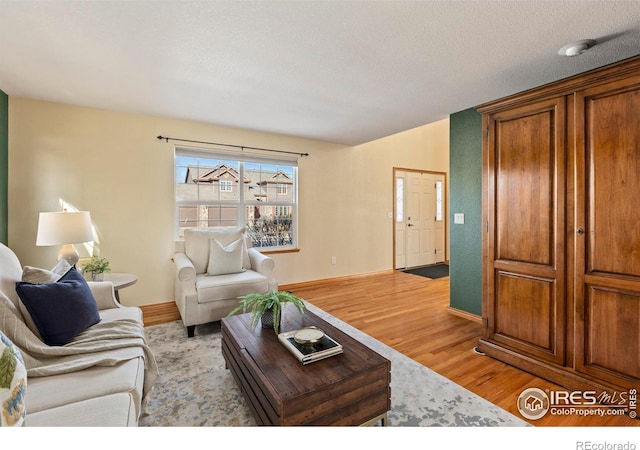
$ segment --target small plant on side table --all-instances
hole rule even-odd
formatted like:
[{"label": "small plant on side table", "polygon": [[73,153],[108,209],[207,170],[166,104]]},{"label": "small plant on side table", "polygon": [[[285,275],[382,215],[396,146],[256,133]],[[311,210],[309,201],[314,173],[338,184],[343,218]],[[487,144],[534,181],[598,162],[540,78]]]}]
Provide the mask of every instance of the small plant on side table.
[{"label": "small plant on side table", "polygon": [[[230,312],[228,317],[240,312],[245,313],[251,311],[250,325],[253,329],[263,316],[271,312],[273,317],[273,328],[276,334],[279,333],[282,303],[291,303],[296,306],[300,313],[304,313],[305,308],[303,300],[289,292],[283,291],[273,291],[265,293],[254,293],[239,297],[240,305]],[[265,320],[263,318],[263,327],[272,327],[265,324]]]},{"label": "small plant on side table", "polygon": [[111,270],[109,261],[105,258],[101,258],[93,256],[88,263],[83,266],[82,271],[84,273],[91,273],[91,277],[93,281],[102,281],[104,273],[109,273]]}]

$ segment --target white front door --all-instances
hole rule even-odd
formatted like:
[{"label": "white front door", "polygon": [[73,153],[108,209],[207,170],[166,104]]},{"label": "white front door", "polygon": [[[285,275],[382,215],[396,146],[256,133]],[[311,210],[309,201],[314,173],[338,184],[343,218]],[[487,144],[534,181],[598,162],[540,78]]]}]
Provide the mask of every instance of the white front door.
[{"label": "white front door", "polygon": [[424,266],[444,261],[445,255],[444,187],[444,174],[439,174],[408,171],[399,171],[395,173],[396,191],[396,197],[395,238],[396,248],[395,269]]},{"label": "white front door", "polygon": [[407,267],[414,267],[432,264],[435,262],[434,239],[433,233],[434,217],[431,212],[434,211],[434,192],[432,175],[413,172],[408,172],[407,216],[406,220],[407,232]]}]

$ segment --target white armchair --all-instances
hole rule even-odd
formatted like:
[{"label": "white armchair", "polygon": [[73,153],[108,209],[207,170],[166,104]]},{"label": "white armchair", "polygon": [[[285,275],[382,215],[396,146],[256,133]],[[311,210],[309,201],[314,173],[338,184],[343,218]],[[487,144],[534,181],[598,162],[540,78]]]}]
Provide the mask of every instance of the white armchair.
[{"label": "white armchair", "polygon": [[175,266],[175,300],[188,336],[193,338],[196,325],[218,321],[227,316],[238,304],[238,297],[256,292],[267,292],[278,289],[277,281],[273,277],[274,263],[273,259],[250,247],[251,243],[245,232],[245,228],[232,229],[186,229],[184,241],[176,241],[175,253],[173,259]]}]

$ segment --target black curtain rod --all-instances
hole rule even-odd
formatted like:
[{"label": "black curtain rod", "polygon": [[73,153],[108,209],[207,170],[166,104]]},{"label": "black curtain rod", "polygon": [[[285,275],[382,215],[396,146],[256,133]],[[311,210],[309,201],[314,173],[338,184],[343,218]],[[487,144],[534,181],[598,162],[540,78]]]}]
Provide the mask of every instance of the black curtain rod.
[{"label": "black curtain rod", "polygon": [[160,135],[156,138],[160,140],[165,140],[167,143],[169,140],[176,141],[204,144],[221,146],[237,148],[242,150],[246,149],[263,151],[274,152],[299,155],[303,157],[305,156],[309,156],[309,153],[301,153],[288,151],[278,150],[263,148],[243,146],[210,142],[182,139],[163,136]]}]

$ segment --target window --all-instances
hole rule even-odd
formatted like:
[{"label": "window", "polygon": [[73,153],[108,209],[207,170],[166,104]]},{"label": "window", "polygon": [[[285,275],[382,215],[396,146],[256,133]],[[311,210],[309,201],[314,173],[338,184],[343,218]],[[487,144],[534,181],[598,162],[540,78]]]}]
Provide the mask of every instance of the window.
[{"label": "window", "polygon": [[396,177],[396,222],[400,223],[404,221],[404,178],[400,177]]},{"label": "window", "polygon": [[252,157],[246,154],[217,153],[176,147],[175,164],[175,200],[177,237],[182,237],[186,228],[210,228],[246,226],[254,247],[269,248],[294,248],[297,244],[297,160],[274,160],[259,156]]},{"label": "window", "polygon": [[438,180],[435,185],[436,193],[436,221],[444,221],[444,212],[443,189],[443,181]]},{"label": "window", "polygon": [[220,183],[220,191],[223,192],[232,192],[232,188],[233,182],[228,180],[222,180],[218,183]]}]

